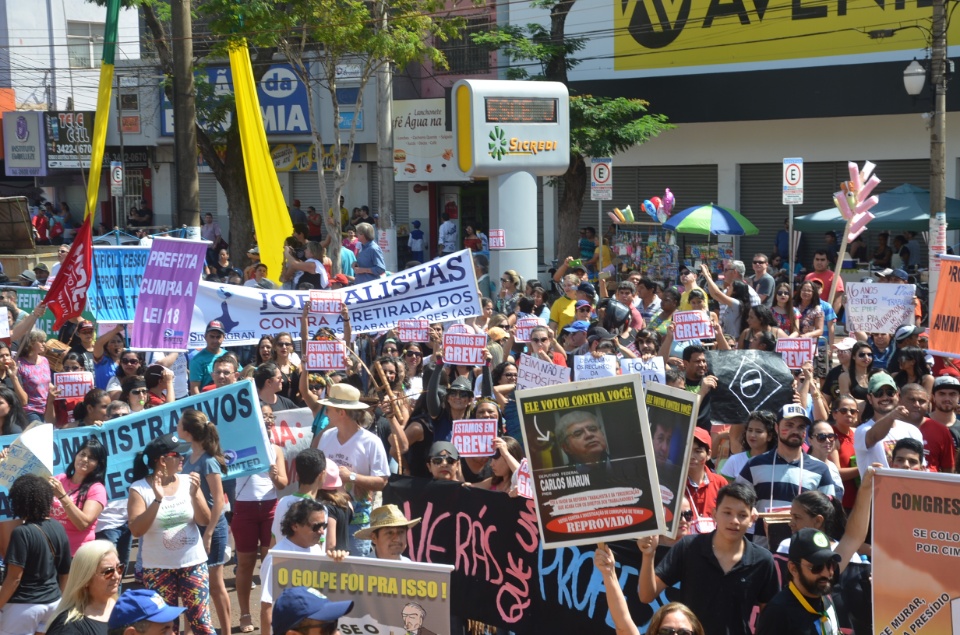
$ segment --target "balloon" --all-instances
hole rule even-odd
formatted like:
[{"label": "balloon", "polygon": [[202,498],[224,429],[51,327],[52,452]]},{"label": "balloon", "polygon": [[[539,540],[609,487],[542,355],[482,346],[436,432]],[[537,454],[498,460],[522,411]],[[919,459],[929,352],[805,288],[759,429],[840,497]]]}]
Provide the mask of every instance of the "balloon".
[{"label": "balloon", "polygon": [[621,222],[620,218],[617,216],[612,212],[607,212],[608,215],[611,219],[614,224],[620,224]]},{"label": "balloon", "polygon": [[629,205],[624,208],[621,211],[627,223],[631,223],[636,222],[633,211]]},{"label": "balloon", "polygon": [[650,200],[645,200],[643,203],[643,209],[653,220],[657,220],[657,209]]},{"label": "balloon", "polygon": [[663,209],[663,202],[661,198],[656,196],[655,196],[650,199],[650,202],[654,205],[657,210],[659,210]]},{"label": "balloon", "polygon": [[665,188],[665,194],[663,198],[663,209],[667,216],[671,214],[673,209],[675,205],[675,198],[673,194],[669,188]]}]

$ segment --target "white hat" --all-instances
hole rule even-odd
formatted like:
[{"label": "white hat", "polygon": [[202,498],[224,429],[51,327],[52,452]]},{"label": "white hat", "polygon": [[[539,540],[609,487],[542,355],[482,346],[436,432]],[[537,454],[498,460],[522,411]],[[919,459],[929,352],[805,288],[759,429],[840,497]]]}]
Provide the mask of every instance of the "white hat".
[{"label": "white hat", "polygon": [[369,406],[359,401],[361,394],[357,388],[348,384],[338,383],[329,388],[327,398],[319,400],[319,404],[337,408],[353,410],[367,409]]}]

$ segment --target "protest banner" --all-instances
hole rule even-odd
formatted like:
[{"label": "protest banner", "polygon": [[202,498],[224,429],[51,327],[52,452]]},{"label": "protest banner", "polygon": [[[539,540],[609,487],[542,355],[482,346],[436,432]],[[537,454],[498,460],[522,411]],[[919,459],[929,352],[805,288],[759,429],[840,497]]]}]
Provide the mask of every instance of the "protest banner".
[{"label": "protest banner", "polygon": [[340,290],[310,290],[309,294],[311,306],[310,311],[315,313],[338,314],[341,312],[343,304],[343,292]]},{"label": "protest banner", "polygon": [[452,442],[457,449],[461,457],[488,457],[494,454],[493,442],[497,435],[497,420],[486,420],[474,419],[472,420],[457,420],[453,422]]},{"label": "protest banner", "polygon": [[774,352],[753,350],[707,351],[708,373],[717,377],[718,387],[710,392],[711,418],[714,422],[739,423],[746,422],[751,411],[762,409],[778,412],[782,406],[793,401],[793,376],[780,354]]},{"label": "protest banner", "polygon": [[[480,315],[481,310],[470,250],[463,250],[376,280],[344,288],[344,303],[348,306],[352,332],[356,334],[394,329],[400,319],[425,319],[432,323],[443,322]],[[309,301],[309,293],[305,291],[275,291],[213,283],[201,282],[191,327],[190,346],[201,347],[205,345],[204,334],[206,326],[212,320],[222,321],[226,331],[225,346],[256,345],[261,336],[285,331],[293,334],[294,339],[299,339],[301,318],[304,304]],[[309,329],[311,333],[322,326],[340,334],[344,331],[341,315],[309,314]]]},{"label": "protest banner", "polygon": [[18,477],[24,474],[34,474],[45,478],[53,475],[53,448],[54,426],[50,424],[39,424],[31,427],[19,435],[7,449],[7,456],[0,464],[0,488],[9,489]]},{"label": "protest banner", "polygon": [[518,366],[517,390],[522,390],[560,384],[565,384],[570,382],[571,369],[565,366],[560,366],[527,354],[521,354]]},{"label": "protest banner", "polygon": [[928,333],[928,353],[953,358],[960,358],[960,304],[956,300],[960,295],[960,257],[948,255],[940,255],[941,270],[938,289],[930,315]]},{"label": "protest banner", "polygon": [[914,302],[916,287],[911,284],[881,283],[858,283],[852,282],[845,285],[846,328],[848,332],[861,331],[868,333],[879,333],[894,334],[897,328],[905,324],[913,324],[915,319]]},{"label": "protest banner", "polygon": [[[20,311],[30,313],[43,301],[46,291],[39,288],[12,286],[0,286],[0,292],[14,295],[16,299],[15,304]],[[54,314],[48,309],[35,323],[34,329],[43,331],[49,338],[58,336],[58,331],[53,328]],[[82,314],[85,319],[93,320],[93,315],[88,309]]]},{"label": "protest banner", "polygon": [[817,351],[817,340],[812,338],[799,337],[795,338],[778,338],[775,351],[780,354],[788,368],[792,370],[800,370],[805,362],[813,362]]},{"label": "protest banner", "polygon": [[447,334],[476,334],[478,330],[471,326],[459,322],[449,325],[445,332]]},{"label": "protest banner", "polygon": [[348,557],[337,563],[327,556],[298,552],[271,550],[272,566],[271,580],[264,580],[263,584],[271,584],[275,602],[288,587],[306,586],[317,590],[332,601],[353,601],[353,610],[338,620],[341,633],[384,635],[413,633],[443,635],[450,634],[451,596],[451,565],[406,562],[371,558]]},{"label": "protest banner", "polygon": [[92,250],[93,273],[87,293],[88,307],[98,321],[117,323],[130,323],[134,322],[142,278],[150,249],[138,246],[94,246]]},{"label": "protest banner", "polygon": [[960,499],[957,495],[960,479],[959,475],[894,469],[879,469],[874,478],[874,497],[872,537],[873,585],[873,632],[888,635],[907,633],[914,635],[957,635],[960,622],[960,578],[957,574],[957,560],[960,556],[960,534],[956,518],[960,512]]},{"label": "protest banner", "polygon": [[532,474],[530,468],[529,461],[525,456],[520,463],[517,473],[517,494],[521,497],[532,500],[533,498]]},{"label": "protest banner", "polygon": [[666,380],[665,375],[665,366],[664,359],[659,356],[654,356],[647,360],[639,358],[622,358],[620,361],[621,374],[625,375],[630,374],[639,374],[644,384],[653,383],[665,384]]},{"label": "protest banner", "polygon": [[531,331],[536,327],[545,325],[544,321],[540,318],[534,317],[519,318],[516,323],[515,334],[515,342],[529,342],[530,340]]},{"label": "protest banner", "polygon": [[673,337],[675,341],[686,341],[700,339],[713,339],[715,335],[713,326],[710,320],[710,316],[706,311],[695,310],[675,312],[673,317],[674,333]]},{"label": "protest banner", "polygon": [[[593,547],[564,547],[546,551],[540,548],[534,501],[519,497],[509,497],[497,492],[460,487],[455,483],[408,477],[393,477],[383,493],[384,503],[397,504],[408,518],[422,517],[423,521],[408,532],[409,544],[406,555],[414,561],[450,564],[455,567],[451,577],[453,615],[463,620],[474,620],[519,634],[562,633],[612,633],[613,623],[608,611],[602,578],[594,571]],[[671,601],[680,599],[678,587],[670,587],[650,605],[641,603],[636,592],[641,559],[635,540],[608,544],[615,552],[620,582],[634,624],[646,625],[657,608]]]},{"label": "protest banner", "polygon": [[595,357],[590,353],[583,355],[575,355],[573,373],[576,382],[608,377],[617,376],[618,364],[616,355],[603,355],[599,357]]},{"label": "protest banner", "polygon": [[62,372],[54,374],[54,383],[57,390],[58,399],[82,398],[93,388],[94,384],[93,374],[89,372]]},{"label": "protest banner", "polygon": [[9,319],[9,313],[7,307],[0,307],[0,339],[6,339],[8,342],[11,337]]},{"label": "protest banner", "polygon": [[429,321],[420,319],[412,319],[408,320],[399,320],[397,326],[398,336],[401,341],[407,343],[415,342],[420,343],[424,343],[429,341]]},{"label": "protest banner", "polygon": [[313,371],[342,370],[345,368],[345,350],[343,342],[336,340],[316,341],[312,340],[307,342],[306,357],[306,365],[308,370]]},{"label": "protest banner", "polygon": [[[228,470],[223,479],[230,479],[264,472],[271,463],[257,392],[253,382],[242,381],[237,383],[165,404],[105,422],[102,426],[61,429],[54,432],[53,453],[54,475],[64,471],[84,439],[92,435],[97,437],[106,447],[109,457],[105,479],[108,500],[117,500],[125,497],[132,478],[132,469],[136,455],[153,439],[176,430],[177,423],[185,410],[194,409],[201,411],[217,426]],[[0,488],[0,520],[11,518],[6,489]],[[0,436],[0,447],[7,447],[16,440],[17,435]]]},{"label": "protest banner", "polygon": [[310,447],[314,436],[312,427],[315,417],[309,407],[276,412],[274,426],[270,435],[269,441],[281,448],[287,469],[288,481],[287,487],[278,492],[278,498],[298,492],[298,481],[295,466],[295,458],[303,450]]},{"label": "protest banner", "polygon": [[629,375],[516,392],[516,397],[523,438],[531,464],[538,523],[545,548],[594,543],[662,533],[666,529],[646,408],[641,407],[643,391],[639,376]]},{"label": "protest banner", "polygon": [[680,517],[678,513],[686,484],[692,441],[699,411],[700,395],[652,381],[645,386],[644,398],[657,471],[657,475],[668,535],[674,536],[679,528]]},{"label": "protest banner", "polygon": [[444,363],[468,365],[483,365],[485,361],[485,348],[487,341],[486,334],[447,333],[443,334],[443,357]]},{"label": "protest banner", "polygon": [[207,246],[207,242],[172,238],[157,237],[153,241],[143,276],[135,309],[135,323],[131,338],[131,348],[138,350],[187,351],[189,346],[188,338]]}]

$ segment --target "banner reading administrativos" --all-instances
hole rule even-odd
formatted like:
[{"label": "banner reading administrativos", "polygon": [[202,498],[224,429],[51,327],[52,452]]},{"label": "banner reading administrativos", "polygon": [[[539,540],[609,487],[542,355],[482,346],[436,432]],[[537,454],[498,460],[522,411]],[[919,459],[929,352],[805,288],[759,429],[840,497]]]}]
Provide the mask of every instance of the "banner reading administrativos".
[{"label": "banner reading administrativos", "polygon": [[172,238],[158,237],[153,240],[140,288],[139,300],[135,310],[135,326],[133,330],[131,348],[139,350],[186,351],[189,347],[189,334],[200,276],[203,271],[207,242]]},{"label": "banner reading administrativos", "polygon": [[666,530],[646,409],[642,407],[643,391],[639,375],[627,375],[516,392],[523,437],[532,472],[538,520],[544,548],[596,543],[662,533]]},{"label": "banner reading administrativos", "polygon": [[684,390],[649,381],[645,386],[645,397],[647,419],[650,425],[651,437],[666,525],[668,529],[667,534],[673,536],[679,527],[679,516],[677,512],[681,503],[687,481],[687,474],[694,430],[699,410],[699,395]]},{"label": "banner reading administrativos", "polygon": [[88,291],[88,308],[99,322],[108,323],[133,323],[141,284],[150,249],[142,247],[114,246],[94,246],[92,251],[93,275]]},{"label": "banner reading administrativos", "polygon": [[960,294],[960,257],[947,255],[940,255],[941,270],[938,290],[929,321],[928,336],[929,340],[928,352],[934,355],[939,355],[955,358],[960,358],[960,303],[956,302]]},{"label": "banner reading administrativos", "polygon": [[[393,329],[401,319],[427,319],[431,323],[449,321],[482,314],[470,250],[463,250],[370,282],[348,287],[341,290],[349,315],[353,334]],[[190,346],[203,346],[205,327],[212,320],[222,321],[226,331],[225,346],[256,344],[261,336],[287,331],[299,339],[301,318],[304,304],[309,302],[309,291],[270,291],[248,287],[201,282],[191,327]],[[342,334],[343,324],[339,315],[313,313],[309,315],[311,333],[321,326]]]},{"label": "banner reading administrativos", "polygon": [[[62,473],[84,439],[92,435],[97,436],[105,446],[109,455],[104,484],[110,501],[126,498],[128,488],[132,481],[132,469],[136,455],[154,438],[175,431],[181,415],[187,409],[198,409],[217,425],[228,469],[225,480],[264,472],[272,462],[255,387],[252,382],[242,381],[230,385],[109,421],[98,427],[81,427],[54,431],[54,474]],[[12,518],[6,490],[0,488],[0,521]],[[0,436],[0,447],[6,447],[12,444],[19,435]]]},{"label": "banner reading administrativos", "polygon": [[371,558],[349,557],[338,563],[327,556],[272,550],[272,579],[263,583],[272,585],[274,602],[286,588],[304,586],[315,589],[332,601],[354,601],[354,606],[351,612],[338,620],[342,633],[385,635],[413,633],[443,635],[450,635],[451,595],[450,577],[454,567],[448,565],[395,561]]},{"label": "banner reading administrativos", "polygon": [[922,635],[958,635],[960,624],[960,576],[956,575],[960,558],[960,475],[921,472],[880,468],[874,478],[873,551],[873,581],[874,633]]}]

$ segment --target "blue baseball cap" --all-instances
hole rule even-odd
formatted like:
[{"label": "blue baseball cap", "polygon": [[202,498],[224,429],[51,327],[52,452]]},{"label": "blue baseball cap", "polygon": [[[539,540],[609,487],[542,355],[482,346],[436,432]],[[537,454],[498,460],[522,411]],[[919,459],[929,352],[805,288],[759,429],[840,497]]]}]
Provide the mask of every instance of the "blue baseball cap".
[{"label": "blue baseball cap", "polygon": [[289,630],[295,629],[297,625],[305,619],[311,619],[323,622],[334,622],[351,611],[354,605],[353,601],[332,602],[317,590],[306,587],[292,587],[285,590],[275,602],[273,612],[273,634],[278,635],[283,635]]},{"label": "blue baseball cap", "polygon": [[589,322],[581,320],[573,322],[564,328],[563,330],[567,332],[587,332],[590,326]]},{"label": "blue baseball cap", "polygon": [[110,629],[126,627],[141,621],[160,623],[170,622],[180,617],[186,608],[169,606],[156,591],[148,589],[127,590],[120,596],[109,617],[108,625]]}]

